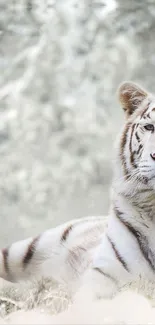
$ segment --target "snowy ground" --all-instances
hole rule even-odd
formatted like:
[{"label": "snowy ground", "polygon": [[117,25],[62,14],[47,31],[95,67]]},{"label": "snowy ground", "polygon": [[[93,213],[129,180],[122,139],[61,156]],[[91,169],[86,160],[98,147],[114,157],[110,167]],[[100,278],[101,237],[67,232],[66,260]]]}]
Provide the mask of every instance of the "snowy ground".
[{"label": "snowy ground", "polygon": [[38,308],[36,310],[26,311],[20,311],[14,312],[9,315],[3,319],[0,319],[2,324],[68,324],[114,324],[112,325],[119,324],[155,324],[155,308],[152,307],[149,300],[142,296],[131,291],[127,291],[120,294],[111,301],[105,300],[94,303],[85,303],[85,305],[79,305],[74,303],[68,310],[59,314],[55,315],[51,315],[50,311],[43,311]]},{"label": "snowy ground", "polygon": [[42,280],[37,283],[27,284],[27,289],[25,285],[17,286],[3,284],[0,296],[0,320],[2,324],[82,324],[114,324],[155,324],[155,283],[150,283],[141,280],[138,284],[134,284],[129,288],[124,288],[122,292],[119,292],[112,300],[101,300],[94,302],[90,301],[89,295],[87,301],[83,301],[82,296],[73,302],[66,290],[63,286],[58,286],[50,281],[48,280]]}]

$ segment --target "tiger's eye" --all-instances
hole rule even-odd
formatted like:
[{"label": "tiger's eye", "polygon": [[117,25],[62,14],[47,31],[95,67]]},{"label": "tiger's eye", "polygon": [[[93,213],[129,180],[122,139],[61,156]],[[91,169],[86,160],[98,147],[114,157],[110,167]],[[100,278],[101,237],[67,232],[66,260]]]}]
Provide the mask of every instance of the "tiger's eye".
[{"label": "tiger's eye", "polygon": [[148,131],[154,132],[154,125],[152,124],[147,124],[143,127]]}]

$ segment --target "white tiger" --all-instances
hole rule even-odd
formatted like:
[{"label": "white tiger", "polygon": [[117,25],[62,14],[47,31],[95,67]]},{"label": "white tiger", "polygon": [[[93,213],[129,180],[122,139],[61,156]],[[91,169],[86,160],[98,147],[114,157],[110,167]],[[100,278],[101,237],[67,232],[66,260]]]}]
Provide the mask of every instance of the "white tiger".
[{"label": "white tiger", "polygon": [[69,288],[76,291],[83,283],[87,283],[95,297],[109,297],[123,285],[142,276],[146,277],[151,280],[155,277],[155,97],[145,91],[138,86],[129,82],[125,82],[120,86],[118,91],[120,102],[126,114],[126,122],[120,135],[116,152],[115,175],[112,190],[111,209],[106,228],[105,227],[106,222],[104,217],[92,217],[71,221],[54,229],[45,232],[39,236],[33,239],[32,238],[15,243],[8,248],[3,249],[0,254],[0,277],[14,282],[23,279],[28,279],[33,276],[38,276],[43,275],[54,278],[59,281],[67,283]]}]

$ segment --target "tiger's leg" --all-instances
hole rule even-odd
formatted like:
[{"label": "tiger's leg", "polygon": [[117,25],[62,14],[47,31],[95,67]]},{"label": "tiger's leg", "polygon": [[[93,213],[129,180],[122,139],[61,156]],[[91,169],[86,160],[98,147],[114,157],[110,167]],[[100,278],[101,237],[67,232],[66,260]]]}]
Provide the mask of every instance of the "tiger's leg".
[{"label": "tiger's leg", "polygon": [[102,217],[89,217],[91,218],[78,219],[44,232],[39,236],[35,238],[31,238],[14,243],[11,246],[0,251],[0,277],[12,282],[16,282],[34,277],[45,276],[50,277],[60,282],[64,282],[69,285],[73,282],[78,281],[92,261],[93,252],[94,250],[101,240],[105,228],[106,220]]},{"label": "tiger's leg", "polygon": [[151,264],[150,257],[146,255],[135,233],[129,230],[125,223],[115,216],[111,216],[108,222],[108,226],[103,235],[101,243],[97,246],[95,250],[91,267],[85,274],[83,280],[83,286],[80,290],[82,294],[81,295],[85,301],[84,295],[86,291],[87,296],[91,299],[98,297],[103,298],[111,297],[114,294],[122,287],[127,284],[131,282],[138,283],[140,279],[145,279],[153,281],[154,277],[154,269]]},{"label": "tiger's leg", "polygon": [[134,271],[132,272],[130,268],[130,264],[127,257],[122,254],[120,248],[116,247],[106,232],[103,235],[102,241],[95,250],[93,259],[91,267],[86,271],[82,280],[82,285],[80,289],[76,294],[75,298],[78,303],[85,302],[86,298],[91,300],[101,298],[110,298],[117,293],[119,289],[128,283],[133,281],[137,275]]}]

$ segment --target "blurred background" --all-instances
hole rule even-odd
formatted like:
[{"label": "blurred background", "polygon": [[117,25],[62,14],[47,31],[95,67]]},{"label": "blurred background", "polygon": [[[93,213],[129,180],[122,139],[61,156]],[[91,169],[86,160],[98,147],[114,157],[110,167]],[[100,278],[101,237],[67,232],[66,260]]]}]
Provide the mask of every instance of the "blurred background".
[{"label": "blurred background", "polygon": [[123,122],[123,115],[116,97],[116,90],[120,82],[127,80],[132,80],[140,83],[151,91],[155,90],[154,79],[155,67],[155,0],[25,0],[0,0],[0,223],[1,227],[0,238],[0,245],[6,245],[15,240],[32,235],[70,219],[89,215],[106,214],[109,208],[109,190],[112,178],[112,162],[115,157],[115,152],[113,147],[116,136]]}]

